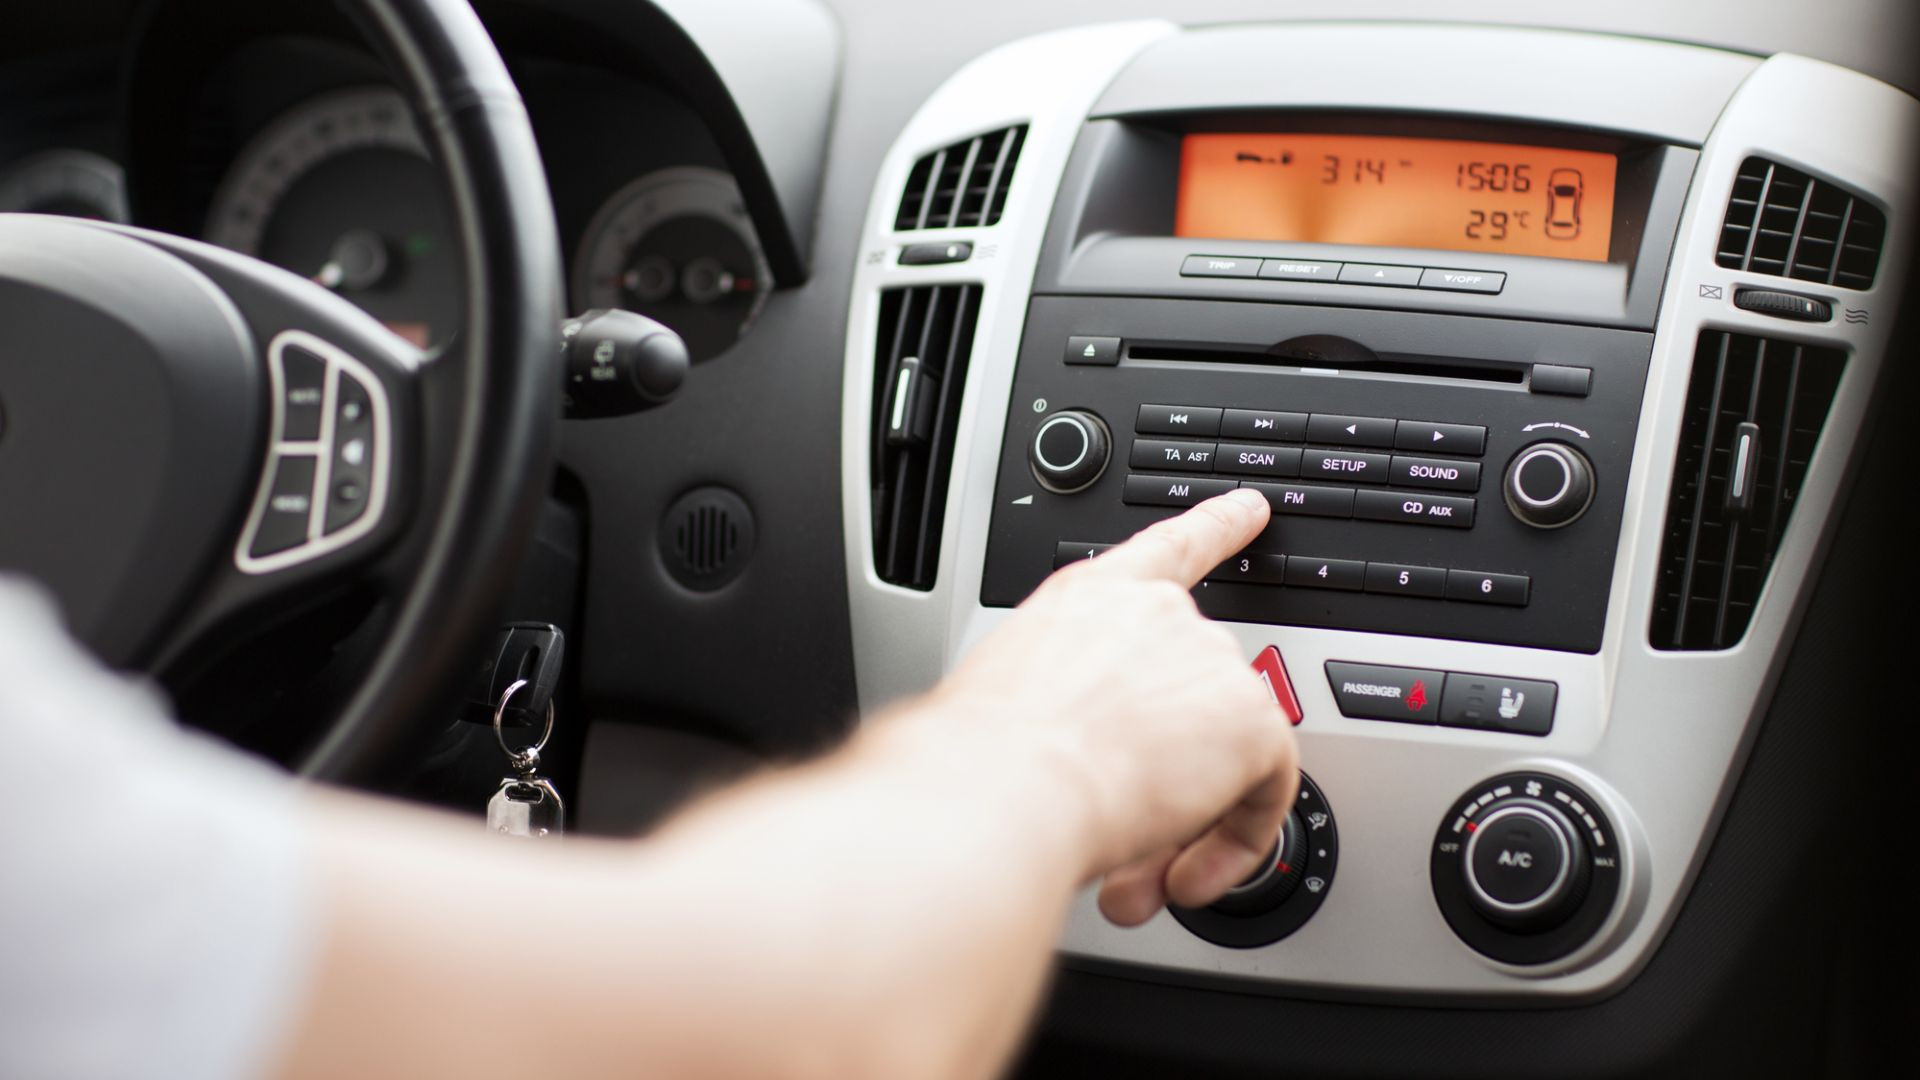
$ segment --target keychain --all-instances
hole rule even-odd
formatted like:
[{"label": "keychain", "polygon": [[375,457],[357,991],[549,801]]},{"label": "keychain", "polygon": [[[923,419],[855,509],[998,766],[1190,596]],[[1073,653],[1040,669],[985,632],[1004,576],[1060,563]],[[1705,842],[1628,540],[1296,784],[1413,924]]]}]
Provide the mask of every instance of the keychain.
[{"label": "keychain", "polygon": [[507,745],[502,728],[502,719],[513,695],[529,684],[519,679],[508,686],[494,710],[492,721],[496,738],[516,775],[503,779],[487,806],[487,826],[490,832],[511,836],[534,838],[560,835],[564,832],[565,811],[563,802],[550,781],[537,775],[541,749],[545,746],[553,731],[554,707],[548,702],[544,729],[538,742],[517,752]]}]

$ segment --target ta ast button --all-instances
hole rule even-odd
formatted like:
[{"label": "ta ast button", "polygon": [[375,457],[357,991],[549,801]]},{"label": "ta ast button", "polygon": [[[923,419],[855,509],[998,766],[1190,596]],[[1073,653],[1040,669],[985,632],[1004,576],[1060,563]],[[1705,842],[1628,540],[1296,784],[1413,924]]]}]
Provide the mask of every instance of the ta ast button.
[{"label": "ta ast button", "polygon": [[1557,693],[1557,685],[1551,682],[1511,679],[1494,676],[1453,672],[1447,675],[1441,703],[1440,724],[1447,726],[1543,736],[1551,732]]},{"label": "ta ast button", "polygon": [[1338,706],[1343,715],[1355,718],[1431,724],[1435,722],[1440,711],[1439,698],[1446,675],[1440,671],[1334,661],[1328,661],[1325,669]]}]

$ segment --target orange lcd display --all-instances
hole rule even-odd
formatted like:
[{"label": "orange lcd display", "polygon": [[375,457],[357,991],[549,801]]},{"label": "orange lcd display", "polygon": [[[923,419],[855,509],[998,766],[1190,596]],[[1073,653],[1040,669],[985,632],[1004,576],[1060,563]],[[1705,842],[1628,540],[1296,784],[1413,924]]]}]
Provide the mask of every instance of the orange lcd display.
[{"label": "orange lcd display", "polygon": [[1175,232],[1180,237],[1395,246],[1606,261],[1610,244],[1617,158],[1607,153],[1497,143],[1354,135],[1205,133],[1184,138]]}]

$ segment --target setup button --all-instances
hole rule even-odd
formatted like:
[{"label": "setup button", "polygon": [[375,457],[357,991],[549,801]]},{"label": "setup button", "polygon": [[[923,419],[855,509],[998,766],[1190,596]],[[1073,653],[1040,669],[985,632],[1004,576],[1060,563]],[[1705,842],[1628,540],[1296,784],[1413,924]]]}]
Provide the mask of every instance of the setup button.
[{"label": "setup button", "polygon": [[1355,718],[1429,724],[1437,722],[1445,673],[1441,671],[1333,661],[1326,663],[1327,675],[1338,706],[1343,715]]}]

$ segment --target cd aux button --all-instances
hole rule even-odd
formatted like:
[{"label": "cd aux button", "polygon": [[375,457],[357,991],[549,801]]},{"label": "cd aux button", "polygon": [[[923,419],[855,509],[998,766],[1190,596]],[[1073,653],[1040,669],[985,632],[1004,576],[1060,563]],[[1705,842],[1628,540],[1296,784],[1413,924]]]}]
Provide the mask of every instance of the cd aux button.
[{"label": "cd aux button", "polygon": [[1355,517],[1360,519],[1459,528],[1471,528],[1473,521],[1476,500],[1468,497],[1401,493],[1375,490],[1363,490],[1356,493]]}]

